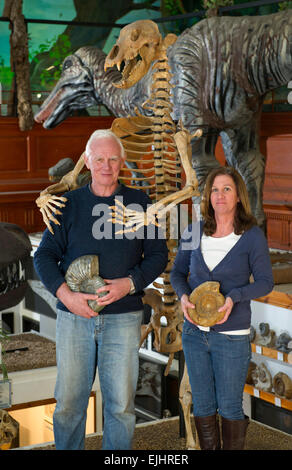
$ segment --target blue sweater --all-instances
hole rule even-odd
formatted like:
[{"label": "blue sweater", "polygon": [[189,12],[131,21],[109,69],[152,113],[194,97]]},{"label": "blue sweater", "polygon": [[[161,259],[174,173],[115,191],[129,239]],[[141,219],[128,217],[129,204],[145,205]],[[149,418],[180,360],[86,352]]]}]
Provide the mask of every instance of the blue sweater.
[{"label": "blue sweater", "polygon": [[[137,292],[133,295],[128,295],[105,307],[99,314],[132,312],[143,308],[142,300],[143,290],[164,271],[168,260],[168,252],[165,239],[159,238],[156,231],[156,239],[146,238],[147,228],[142,228],[138,233],[122,235],[114,233],[121,229],[121,225],[115,225],[107,221],[110,215],[108,207],[115,204],[115,197],[119,197],[125,206],[135,203],[141,205],[145,211],[151,201],[145,193],[140,190],[131,189],[121,185],[116,193],[108,197],[100,197],[93,194],[88,185],[63,195],[67,198],[66,206],[62,210],[62,216],[57,216],[61,225],[54,225],[54,236],[46,228],[41,242],[34,256],[34,266],[41,280],[47,289],[54,295],[59,287],[65,280],[64,276],[71,262],[81,256],[88,254],[96,254],[99,258],[99,273],[102,278],[111,279],[132,276]],[[65,305],[58,301],[57,307],[63,310],[68,310]]]},{"label": "blue sweater", "polygon": [[[261,229],[256,226],[243,233],[238,241],[215,268],[211,272],[205,262],[200,247],[200,241],[203,231],[203,223],[197,223],[187,229],[183,235],[171,274],[171,283],[180,299],[183,294],[189,295],[194,288],[207,281],[218,281],[220,285],[220,291],[225,297],[229,296],[233,300],[234,305],[230,315],[226,322],[220,325],[215,325],[210,329],[220,332],[246,329],[250,327],[251,315],[250,300],[268,294],[273,288],[273,277],[267,241]],[[193,231],[193,246],[190,247],[190,232]],[[249,282],[252,273],[255,282]],[[186,320],[191,327],[197,327]]]}]

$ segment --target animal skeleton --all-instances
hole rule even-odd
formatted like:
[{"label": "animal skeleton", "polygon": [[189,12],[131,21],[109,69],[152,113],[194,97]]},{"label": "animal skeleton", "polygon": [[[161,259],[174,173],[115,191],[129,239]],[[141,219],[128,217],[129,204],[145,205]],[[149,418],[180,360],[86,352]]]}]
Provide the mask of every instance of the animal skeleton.
[{"label": "animal skeleton", "polygon": [[[292,36],[292,9],[270,15],[234,17],[215,17],[202,20],[182,33],[173,44],[168,47],[167,53],[173,84],[171,100],[173,105],[172,117],[176,123],[180,118],[184,127],[192,134],[199,128],[205,129],[201,139],[192,141],[192,165],[195,170],[201,191],[209,171],[219,165],[215,157],[215,147],[220,134],[227,163],[241,173],[248,189],[252,211],[260,226],[264,227],[265,218],[262,203],[262,191],[264,179],[265,161],[259,147],[259,129],[262,104],[266,93],[287,83],[291,80],[292,66],[291,58]],[[150,110],[143,107],[143,103],[149,98],[154,69],[150,68],[144,77],[134,85],[127,89],[118,88],[113,85],[122,77],[117,69],[104,70],[105,54],[96,47],[83,47],[64,60],[61,78],[35,117],[37,122],[42,122],[45,128],[54,127],[68,116],[72,110],[83,108],[102,102],[118,117],[133,115],[136,108],[145,116],[151,114]]]},{"label": "animal skeleton", "polygon": [[[191,165],[191,138],[202,136],[200,129],[192,137],[180,122],[182,130],[175,134],[176,127],[171,117],[172,106],[170,99],[171,90],[169,66],[166,52],[169,45],[177,39],[174,35],[168,35],[163,41],[155,23],[151,21],[139,21],[122,29],[117,45],[113,48],[105,62],[105,69],[116,64],[119,68],[120,61],[126,59],[127,63],[121,82],[116,84],[117,87],[128,87],[134,85],[146,73],[154,59],[154,69],[150,100],[145,104],[151,111],[152,117],[145,117],[138,113],[133,117],[115,119],[111,129],[118,137],[125,138],[123,143],[130,162],[142,164],[141,154],[154,157],[146,160],[147,164],[154,163],[154,168],[137,170],[146,176],[130,177],[131,181],[145,181],[149,184],[154,179],[154,184],[147,186],[155,189],[154,195],[156,202],[144,214],[129,210],[121,204],[113,209],[111,221],[126,226],[121,232],[133,231],[144,225],[152,223],[157,224],[156,220],[169,215],[170,208],[191,197],[199,194],[196,174]],[[169,217],[166,226],[166,236],[169,253],[169,262],[162,276],[164,284],[153,283],[154,287],[162,290],[162,294],[154,289],[146,289],[143,301],[152,307],[154,312],[150,322],[144,329],[140,344],[142,344],[149,333],[154,330],[156,351],[169,353],[168,365],[165,373],[167,374],[176,351],[182,350],[181,337],[183,318],[177,297],[170,283],[170,272],[175,254],[176,242],[169,237]],[[82,155],[74,169],[59,182],[46,189],[37,201],[48,227],[51,231],[50,220],[58,223],[57,219],[52,215],[53,205],[63,208],[65,199],[51,194],[67,185],[67,189],[76,187],[76,178],[84,163]],[[186,174],[186,183],[183,189],[176,191],[177,184],[182,182],[181,173],[181,163]],[[183,407],[186,420],[189,424],[189,406]],[[160,323],[161,315],[167,318],[167,327],[162,327]],[[139,53],[142,58],[142,65],[137,66],[135,58]],[[120,180],[127,182],[130,176],[119,176]],[[61,213],[57,208],[56,213]]]},{"label": "animal skeleton", "polygon": [[[157,59],[153,66],[155,70],[150,99],[144,106],[152,111],[153,119],[153,138],[156,191],[156,202],[147,210],[146,214],[128,209],[121,204],[113,209],[112,221],[125,226],[124,232],[138,230],[141,226],[155,223],[156,218],[161,218],[171,207],[188,198],[198,194],[198,183],[196,174],[191,165],[191,137],[180,121],[181,130],[175,133],[176,126],[171,117],[172,106],[170,101],[171,79],[167,55],[167,47],[176,41],[174,35],[168,35],[163,41],[156,24],[151,21],[138,21],[121,29],[119,39],[105,60],[105,68],[115,65],[120,69],[121,62],[125,61],[126,65],[122,75],[122,81],[115,85],[122,88],[127,88],[136,84],[147,72],[153,60]],[[170,273],[175,254],[174,250],[176,246],[169,236],[169,223],[167,226],[166,236],[169,252],[169,262],[163,277],[163,285],[153,283],[154,287],[162,288],[162,294],[153,289],[146,289],[143,302],[151,306],[154,312],[150,322],[144,329],[141,339],[141,345],[149,333],[154,330],[154,345],[157,351],[169,353],[169,359],[165,374],[168,373],[174,353],[182,349],[181,339],[183,316],[179,302],[170,282]],[[184,377],[181,384],[180,393],[180,399],[184,415],[186,426],[188,448],[197,448],[192,432],[190,420],[191,392],[185,364]],[[177,177],[169,176],[177,173],[178,160],[177,149],[186,175],[186,184],[182,190],[174,192],[172,187],[168,185],[168,181],[182,182]],[[161,316],[165,316],[167,320],[167,327],[162,327],[160,323]],[[193,137],[202,136],[202,131],[198,130]],[[137,61],[138,56],[142,57],[142,62]],[[171,194],[165,195],[171,190]]]},{"label": "animal skeleton", "polygon": [[197,433],[195,427],[195,439],[194,437],[191,425],[190,415],[192,403],[192,394],[189,379],[188,372],[185,364],[183,376],[181,380],[179,391],[179,398],[184,415],[185,424],[186,432],[186,445],[187,449],[192,450],[199,450],[200,448]]},{"label": "animal skeleton", "polygon": [[200,129],[192,136],[184,129],[176,133],[173,137],[180,156],[182,166],[186,175],[186,180],[184,188],[178,191],[171,193],[159,200],[143,213],[126,208],[120,201],[116,200],[117,206],[113,206],[113,216],[112,221],[115,223],[120,223],[127,228],[116,233],[125,233],[131,231],[136,231],[141,227],[145,225],[154,224],[158,225],[155,219],[161,219],[175,206],[181,202],[195,195],[198,195],[198,184],[195,172],[191,166],[191,157],[190,153],[191,149],[190,144],[191,138],[200,137],[202,133]]}]

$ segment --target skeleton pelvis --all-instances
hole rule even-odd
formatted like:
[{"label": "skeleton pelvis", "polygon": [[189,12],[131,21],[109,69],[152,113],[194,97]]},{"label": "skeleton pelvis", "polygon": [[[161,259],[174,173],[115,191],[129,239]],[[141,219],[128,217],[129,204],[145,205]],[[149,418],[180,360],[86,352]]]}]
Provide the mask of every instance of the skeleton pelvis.
[{"label": "skeleton pelvis", "polygon": [[178,351],[182,350],[182,340],[180,332],[176,327],[172,326],[164,326],[154,330],[154,346],[157,352],[166,353],[174,353]]}]

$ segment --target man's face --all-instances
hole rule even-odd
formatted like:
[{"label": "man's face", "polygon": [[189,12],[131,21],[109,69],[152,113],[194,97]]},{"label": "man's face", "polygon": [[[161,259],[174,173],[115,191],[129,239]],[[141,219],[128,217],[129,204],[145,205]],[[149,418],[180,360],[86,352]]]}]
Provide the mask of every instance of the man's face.
[{"label": "man's face", "polygon": [[93,185],[96,186],[110,187],[115,186],[118,180],[119,173],[124,163],[124,160],[121,156],[121,149],[117,142],[111,138],[102,138],[92,142],[91,149],[91,157],[85,156],[85,163],[87,167],[91,172]]}]

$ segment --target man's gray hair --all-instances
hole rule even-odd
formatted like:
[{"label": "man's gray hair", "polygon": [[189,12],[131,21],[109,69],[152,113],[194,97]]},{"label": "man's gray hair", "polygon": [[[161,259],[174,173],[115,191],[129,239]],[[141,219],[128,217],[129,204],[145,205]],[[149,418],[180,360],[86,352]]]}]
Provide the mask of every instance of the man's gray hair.
[{"label": "man's gray hair", "polygon": [[90,158],[92,154],[91,153],[91,146],[92,142],[97,140],[100,139],[112,139],[116,141],[120,147],[121,151],[121,158],[125,159],[126,157],[125,150],[121,141],[113,132],[107,129],[98,129],[92,133],[86,145],[85,152],[88,158]]}]

